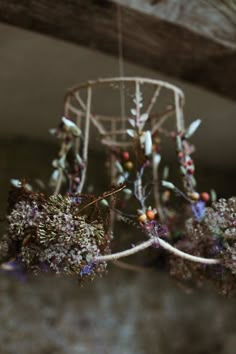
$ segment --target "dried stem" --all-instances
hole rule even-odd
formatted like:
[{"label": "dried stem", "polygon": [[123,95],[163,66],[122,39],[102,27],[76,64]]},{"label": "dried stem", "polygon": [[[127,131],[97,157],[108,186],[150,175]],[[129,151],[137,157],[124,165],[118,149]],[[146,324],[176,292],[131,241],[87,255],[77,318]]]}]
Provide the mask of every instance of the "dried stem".
[{"label": "dried stem", "polygon": [[111,262],[113,263],[113,264],[118,267],[122,269],[125,269],[129,271],[138,272],[150,271],[150,268],[149,268],[142,266],[138,266],[124,262],[117,260],[115,260]]},{"label": "dried stem", "polygon": [[175,255],[187,260],[198,263],[206,264],[211,265],[219,264],[221,262],[217,259],[215,259],[200,257],[188,254],[174,247],[167,242],[162,239],[158,238],[159,245],[166,250],[174,254]]},{"label": "dried stem", "polygon": [[179,94],[175,91],[174,95],[175,101],[176,118],[177,130],[179,132],[183,132],[185,128],[184,125],[183,114],[182,110],[180,106],[180,98]]},{"label": "dried stem", "polygon": [[151,112],[153,107],[154,106],[159,95],[161,90],[161,86],[157,86],[153,94],[147,107],[146,112],[149,116]]},{"label": "dried stem", "polygon": [[135,183],[135,188],[134,195],[138,202],[139,202],[140,206],[143,210],[145,209],[145,205],[144,200],[145,199],[143,194],[142,177],[142,172],[144,171],[139,171],[141,172],[137,172],[137,177]]},{"label": "dried stem", "polygon": [[124,185],[122,186],[117,189],[110,192],[108,192],[97,198],[91,202],[87,204],[78,211],[78,213],[79,213],[88,207],[102,200],[119,192],[125,188],[126,186]]},{"label": "dried stem", "polygon": [[53,195],[56,196],[59,194],[61,188],[63,177],[63,173],[62,169],[59,169],[58,171],[59,175],[57,179],[56,185],[55,188]]},{"label": "dried stem", "polygon": [[112,254],[101,256],[96,257],[94,260],[95,261],[112,261],[121,258],[127,257],[132,255],[152,246],[152,245],[154,241],[155,240],[151,239],[147,241],[142,243],[139,245],[135,246],[132,248],[127,250]]},{"label": "dried stem", "polygon": [[113,261],[117,259],[127,257],[137,253],[150,247],[154,244],[156,243],[157,244],[166,250],[177,256],[189,261],[200,263],[208,265],[215,265],[220,263],[219,259],[214,259],[195,256],[184,252],[174,247],[167,242],[162,239],[158,237],[152,237],[151,239],[129,249],[124,251],[112,254],[101,256],[96,257],[93,261]]},{"label": "dried stem", "polygon": [[[100,117],[96,115],[91,114],[91,111],[89,115],[91,120],[95,126],[98,130],[100,134],[106,134],[106,132],[101,124],[99,123]],[[80,98],[79,92],[75,91],[74,94],[74,96],[77,101],[82,108],[85,112],[85,117],[87,114],[87,110],[86,105],[81,97]],[[70,108],[70,104],[69,106],[66,102],[65,106]],[[69,97],[66,99],[68,100],[71,98]]]},{"label": "dried stem", "polygon": [[175,109],[173,108],[171,108],[169,109],[157,117],[154,118],[158,121],[152,126],[152,133],[153,135],[156,131],[160,130],[160,128],[165,122],[175,111]]},{"label": "dried stem", "polygon": [[138,80],[136,80],[135,83],[135,92],[136,108],[136,124],[137,128],[139,126],[140,116],[140,84]]},{"label": "dried stem", "polygon": [[79,192],[81,192],[83,188],[85,182],[87,169],[88,157],[88,148],[89,140],[90,122],[90,118],[91,104],[92,92],[92,88],[89,86],[87,90],[87,99],[86,116],[84,140],[84,147],[83,156],[84,168],[82,174],[82,176],[79,188]]},{"label": "dried stem", "polygon": [[[158,171],[159,165],[157,167],[152,169],[153,175],[153,191],[155,203],[155,207],[158,213],[159,217],[161,223],[164,223],[165,219],[165,218],[162,207],[161,206],[160,198],[159,185]],[[154,156],[153,154],[153,158],[154,160]]]}]

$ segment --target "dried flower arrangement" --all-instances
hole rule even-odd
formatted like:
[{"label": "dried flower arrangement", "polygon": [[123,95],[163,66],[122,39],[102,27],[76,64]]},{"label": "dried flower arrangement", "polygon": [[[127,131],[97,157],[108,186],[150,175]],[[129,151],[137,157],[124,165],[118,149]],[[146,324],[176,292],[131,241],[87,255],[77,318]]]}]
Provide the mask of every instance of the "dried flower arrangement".
[{"label": "dried flower arrangement", "polygon": [[[235,293],[236,257],[236,198],[216,200],[215,191],[199,193],[194,175],[195,166],[191,155],[195,149],[188,141],[202,122],[198,119],[191,123],[189,127],[185,129],[183,116],[184,94],[180,89],[166,82],[141,78],[113,78],[92,81],[70,90],[65,98],[64,113],[59,126],[50,133],[60,141],[60,149],[57,157],[52,163],[54,169],[50,181],[50,186],[55,192],[50,196],[34,191],[27,182],[13,180],[13,188],[9,195],[9,207],[5,222],[7,223],[6,232],[0,240],[0,257],[2,269],[11,271],[28,270],[36,273],[51,271],[61,274],[76,274],[80,280],[92,278],[103,273],[108,262],[132,255],[149,247],[166,250],[166,265],[172,275],[182,280],[196,280],[199,284],[205,279],[211,279],[218,285],[224,294]],[[107,165],[111,178],[111,187],[100,198],[82,192],[86,181],[90,128],[91,124],[98,130],[101,143],[105,146],[108,153]],[[145,241],[118,253],[112,253],[110,244],[116,220],[121,220],[134,226],[145,234]],[[121,102],[121,116],[92,114],[92,92],[104,86],[119,93]],[[182,189],[177,188],[175,184],[168,180],[168,169],[163,165],[161,178],[161,168],[163,157],[161,138],[175,142],[178,167],[183,183]],[[173,193],[182,198],[184,208],[174,207]],[[166,124],[174,117],[176,121],[176,130]],[[125,114],[128,106],[130,114]]]}]

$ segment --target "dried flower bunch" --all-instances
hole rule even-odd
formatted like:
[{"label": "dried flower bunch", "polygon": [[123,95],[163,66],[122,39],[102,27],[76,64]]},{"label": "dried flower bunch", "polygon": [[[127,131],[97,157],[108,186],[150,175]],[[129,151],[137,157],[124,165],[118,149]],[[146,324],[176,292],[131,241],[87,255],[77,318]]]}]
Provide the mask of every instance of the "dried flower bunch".
[{"label": "dried flower bunch", "polygon": [[[216,201],[216,192],[199,192],[194,174],[195,167],[192,155],[194,148],[188,141],[202,123],[198,118],[185,129],[183,115],[184,94],[180,89],[166,82],[140,78],[115,78],[91,81],[73,89],[66,95],[64,115],[59,126],[50,132],[61,142],[58,156],[52,163],[54,169],[49,186],[54,188],[54,194],[50,197],[29,190],[29,186],[24,183],[14,189],[9,198],[8,228],[0,243],[0,256],[3,262],[2,268],[11,268],[11,262],[21,262],[25,268],[37,272],[51,270],[57,273],[77,274],[80,279],[92,278],[105,270],[107,262],[126,257],[150,247],[166,250],[166,261],[170,274],[182,280],[194,280],[199,283],[209,278],[219,285],[223,293],[235,293],[236,259],[236,198]],[[82,193],[86,180],[88,160],[89,132],[91,123],[98,130],[102,144],[106,147],[109,157],[106,163],[110,173],[112,189],[98,198]],[[123,107],[121,116],[109,116],[91,112],[92,108],[92,92],[98,87],[106,86],[126,96],[126,105],[130,107],[127,116],[122,97]],[[133,225],[144,233],[146,238],[143,242],[123,251],[111,254],[110,241],[117,219]],[[170,180],[167,166],[163,165],[162,141],[168,138],[175,147],[183,188],[176,187]],[[173,116],[176,121],[176,130],[167,128],[166,123]],[[177,197],[182,198],[182,206],[175,209],[173,199]],[[168,104],[162,105],[162,92]]]},{"label": "dried flower bunch", "polygon": [[10,191],[9,200],[9,213],[7,217],[8,228],[6,233],[0,242],[1,256],[1,260],[14,259],[9,263],[4,263],[4,269],[15,270],[16,267],[31,271],[35,273],[52,271],[61,274],[75,274],[80,278],[89,278],[93,279],[95,275],[100,274],[106,269],[106,262],[94,262],[95,257],[110,251],[110,238],[106,231],[106,217],[101,215],[96,205],[96,201],[94,197],[89,195],[58,195],[47,198],[42,194],[33,192],[27,189],[27,185],[23,185]]},{"label": "dried flower bunch", "polygon": [[175,244],[177,248],[185,252],[198,256],[200,255],[209,258],[214,258],[219,260],[219,264],[207,268],[204,264],[185,261],[172,255],[169,259],[170,273],[179,279],[184,280],[196,280],[200,283],[206,279],[213,281],[223,294],[236,294],[236,242],[236,196],[227,200],[223,199],[213,203],[211,207],[205,208],[204,213],[200,221],[195,218],[187,219],[183,235],[179,238]]}]

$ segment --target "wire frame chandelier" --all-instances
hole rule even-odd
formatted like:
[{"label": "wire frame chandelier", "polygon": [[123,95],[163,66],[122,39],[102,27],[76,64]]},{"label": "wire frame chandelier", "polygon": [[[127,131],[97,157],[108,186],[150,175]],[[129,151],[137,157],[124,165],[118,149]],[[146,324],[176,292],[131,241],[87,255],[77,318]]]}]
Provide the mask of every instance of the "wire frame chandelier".
[{"label": "wire frame chandelier", "polygon": [[[191,155],[195,148],[188,141],[202,123],[198,118],[186,128],[184,122],[184,94],[181,89],[165,81],[136,77],[120,77],[99,79],[82,84],[69,90],[65,96],[63,116],[58,127],[50,132],[59,140],[60,146],[59,153],[52,163],[54,169],[49,184],[54,190],[53,195],[48,195],[30,190],[27,184],[17,181],[16,189],[12,191],[9,200],[8,230],[2,242],[6,254],[3,258],[15,257],[11,269],[21,264],[34,271],[41,272],[45,267],[58,273],[77,274],[80,279],[91,278],[104,272],[107,262],[130,256],[149,247],[165,249],[171,274],[184,280],[187,273],[192,276],[209,278],[218,281],[214,272],[215,267],[221,267],[220,285],[225,293],[234,288],[235,280],[235,247],[228,243],[235,234],[235,198],[217,201],[214,193],[198,192],[195,177],[195,165]],[[96,190],[96,175],[94,179],[94,194],[89,194],[85,187],[87,179],[90,147],[96,147],[96,140],[106,149],[108,159],[105,164],[110,176],[110,185],[106,187],[106,192],[99,196]],[[120,252],[112,253],[110,245],[116,219],[122,220],[140,230],[147,236],[145,241]],[[174,166],[181,177],[183,187],[178,187],[169,180],[163,164],[165,159],[164,148],[172,149],[174,145],[178,164]],[[183,199],[185,203],[177,207],[171,200],[173,193]],[[3,263],[0,267],[9,269],[9,263]],[[212,202],[212,207],[207,207],[207,202]],[[123,263],[123,267],[131,267]]]},{"label": "wire frame chandelier", "polygon": [[[77,153],[82,146],[82,158],[85,165],[82,174],[79,192],[81,192],[85,182],[88,160],[88,150],[90,142],[90,128],[92,124],[99,134],[101,143],[109,149],[115,148],[128,149],[133,146],[133,137],[130,133],[130,129],[132,125],[131,117],[135,117],[134,121],[139,121],[143,130],[150,131],[152,136],[159,132],[167,133],[164,128],[166,121],[172,118],[175,122],[177,132],[183,132],[185,129],[183,112],[184,102],[184,92],[176,86],[164,81],[137,77],[116,77],[110,78],[99,79],[82,84],[71,89],[67,94],[65,98],[64,109],[64,116],[68,117],[74,121],[83,133],[83,147],[79,138],[76,145]],[[103,89],[111,91],[116,91],[120,97],[121,114],[117,117],[116,112],[109,114],[99,113],[93,110],[93,101],[96,101],[96,91]],[[114,182],[115,178],[115,172],[114,165],[111,163],[111,181]],[[153,173],[154,180],[157,180],[156,169]],[[152,153],[154,159],[155,150]]]}]

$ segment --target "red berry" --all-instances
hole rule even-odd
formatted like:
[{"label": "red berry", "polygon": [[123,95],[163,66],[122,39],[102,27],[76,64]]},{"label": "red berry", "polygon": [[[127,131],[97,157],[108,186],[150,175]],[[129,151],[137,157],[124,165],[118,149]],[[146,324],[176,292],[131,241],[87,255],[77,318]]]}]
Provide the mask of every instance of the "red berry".
[{"label": "red berry", "polygon": [[202,192],[200,196],[201,196],[201,198],[203,201],[208,202],[210,198],[210,195],[206,192]]},{"label": "red berry", "polygon": [[125,160],[129,160],[130,156],[129,152],[128,151],[124,151],[122,154],[122,158]]},{"label": "red berry", "polygon": [[193,174],[194,172],[194,170],[193,169],[189,169],[187,170],[188,174]]},{"label": "red berry", "polygon": [[191,159],[187,161],[187,163],[188,165],[192,165],[193,163],[193,159],[192,161]]}]

